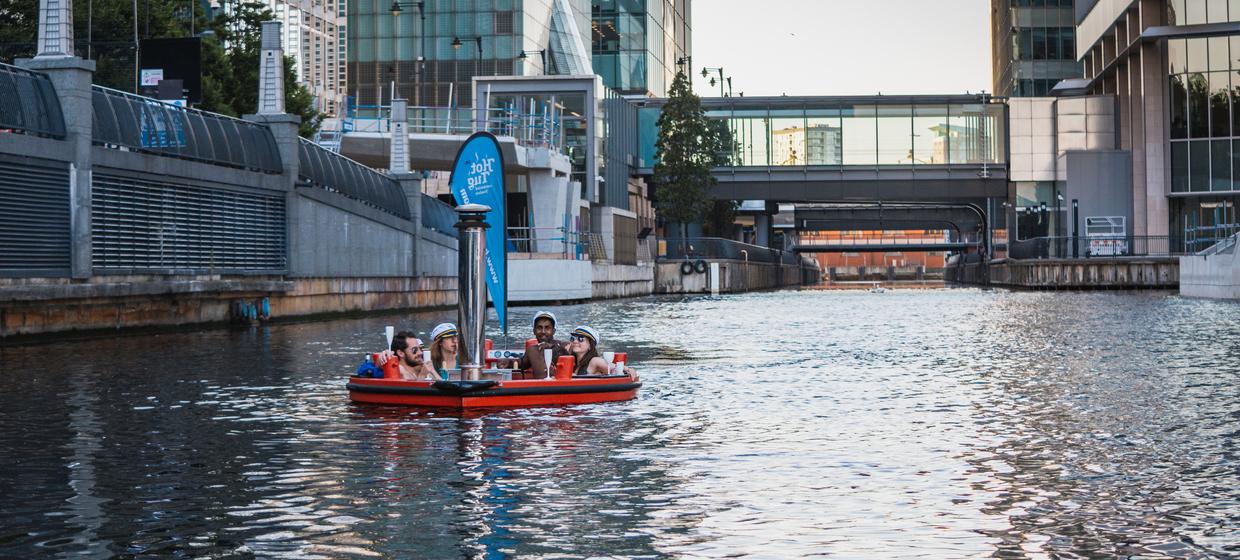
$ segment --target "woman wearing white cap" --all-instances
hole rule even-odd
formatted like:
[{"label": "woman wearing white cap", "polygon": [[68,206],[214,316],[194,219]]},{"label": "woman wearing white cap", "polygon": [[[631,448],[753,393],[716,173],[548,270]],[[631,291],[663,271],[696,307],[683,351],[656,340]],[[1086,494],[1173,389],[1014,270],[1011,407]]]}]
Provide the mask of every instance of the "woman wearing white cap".
[{"label": "woman wearing white cap", "polygon": [[[579,326],[570,333],[568,345],[568,351],[575,356],[577,365],[574,375],[579,376],[606,375],[610,373],[610,366],[600,354],[598,350],[600,339],[596,330],[586,326]],[[626,367],[624,374],[633,371]]]},{"label": "woman wearing white cap", "polygon": [[430,347],[431,355],[431,366],[443,380],[448,378],[448,370],[457,369],[457,329],[455,325],[450,323],[441,323],[434,328],[431,333],[432,342]]}]

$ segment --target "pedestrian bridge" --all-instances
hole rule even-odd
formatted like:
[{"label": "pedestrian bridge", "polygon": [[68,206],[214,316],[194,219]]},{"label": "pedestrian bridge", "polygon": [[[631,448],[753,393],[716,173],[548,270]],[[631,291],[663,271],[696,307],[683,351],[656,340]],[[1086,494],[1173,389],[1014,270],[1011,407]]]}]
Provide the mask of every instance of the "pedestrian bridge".
[{"label": "pedestrian bridge", "polygon": [[853,235],[809,238],[801,236],[793,246],[792,250],[799,253],[822,252],[846,252],[850,253],[871,252],[944,252],[948,251],[961,252],[981,248],[982,243],[974,241],[954,241],[943,235],[893,235],[885,234],[876,236],[860,235]]},{"label": "pedestrian bridge", "polygon": [[[790,202],[973,202],[1006,197],[1006,105],[992,100],[989,95],[941,95],[879,96],[807,96],[702,98],[707,118],[723,138],[713,173],[718,182],[710,194],[721,199]],[[652,174],[657,134],[655,123],[666,99],[639,100],[639,166],[643,174]]]}]

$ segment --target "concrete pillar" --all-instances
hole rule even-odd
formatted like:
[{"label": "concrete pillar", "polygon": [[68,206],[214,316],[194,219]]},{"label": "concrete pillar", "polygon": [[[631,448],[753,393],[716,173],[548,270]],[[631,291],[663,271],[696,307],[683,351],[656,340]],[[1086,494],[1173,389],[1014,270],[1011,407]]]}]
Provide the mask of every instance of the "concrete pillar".
[{"label": "concrete pillar", "polygon": [[423,245],[422,210],[422,204],[424,197],[422,193],[421,183],[422,179],[420,174],[406,173],[400,174],[392,173],[393,178],[399,183],[408,203],[411,221],[414,229],[414,254],[411,260],[412,266],[409,276],[416,276],[425,269],[418,266],[418,255]]},{"label": "concrete pillar", "polygon": [[393,176],[407,174],[409,170],[409,156],[408,145],[409,141],[407,127],[407,101],[402,99],[395,99],[391,101],[390,118],[392,134],[389,157],[389,169]]},{"label": "concrete pillar", "polygon": [[1164,60],[1165,42],[1147,42],[1140,45],[1140,64],[1143,93],[1142,99],[1144,128],[1143,145],[1145,164],[1145,188],[1143,193],[1146,213],[1146,234],[1154,236],[1169,235],[1169,211],[1170,171],[1168,163],[1169,113],[1167,109],[1167,91],[1166,64]]},{"label": "concrete pillar", "polygon": [[530,207],[532,215],[531,227],[536,228],[531,232],[532,252],[560,253],[565,250],[564,238],[566,233],[559,228],[571,230],[576,221],[580,206],[579,190],[571,188],[568,176],[553,170],[531,170],[528,175]]},{"label": "concrete pillar", "polygon": [[71,0],[41,0],[40,5],[37,37],[38,41],[36,58],[41,59],[74,57],[73,42],[73,13]]},{"label": "concrete pillar", "polygon": [[1137,52],[1127,58],[1130,101],[1128,115],[1131,121],[1128,131],[1130,137],[1129,146],[1139,148],[1131,150],[1133,159],[1132,164],[1133,214],[1132,235],[1148,235],[1148,224],[1146,192],[1147,183],[1146,170],[1146,152],[1141,148],[1144,144],[1145,123],[1144,98],[1145,94],[1141,74],[1141,54]]},{"label": "concrete pillar", "polygon": [[268,115],[283,114],[285,110],[284,89],[284,65],[281,38],[281,23],[277,21],[262,22],[259,79],[258,105],[256,113],[260,115]]},{"label": "concrete pillar", "polygon": [[38,52],[35,58],[16,60],[18,66],[47,74],[55,88],[65,121],[66,141],[73,146],[73,160],[70,164],[71,275],[78,279],[86,279],[92,275],[91,208],[92,143],[93,125],[92,84],[95,62],[73,56],[72,2],[68,0],[41,0],[38,35]]},{"label": "concrete pillar", "polygon": [[297,236],[293,235],[293,229],[300,219],[300,209],[295,188],[299,180],[299,161],[301,140],[299,134],[300,116],[284,113],[283,53],[280,38],[281,23],[277,21],[263,22],[260,61],[260,71],[258,105],[256,114],[243,116],[245,120],[266,125],[272,132],[282,163],[284,183],[286,187],[286,229],[288,274],[295,275],[301,270],[302,250],[296,246]]},{"label": "concrete pillar", "polygon": [[770,215],[764,214],[756,214],[754,224],[755,232],[755,245],[766,247],[770,247],[771,239],[771,224],[772,220]]}]

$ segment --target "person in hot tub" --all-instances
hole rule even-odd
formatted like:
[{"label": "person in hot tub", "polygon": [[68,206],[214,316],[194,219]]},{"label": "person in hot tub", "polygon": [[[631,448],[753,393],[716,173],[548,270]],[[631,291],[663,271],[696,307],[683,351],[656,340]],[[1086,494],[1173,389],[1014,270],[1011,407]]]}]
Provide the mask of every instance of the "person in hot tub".
[{"label": "person in hot tub", "polygon": [[[538,343],[527,348],[520,360],[516,364],[516,369],[532,372],[535,377],[542,377],[546,375],[548,367],[553,367],[560,356],[568,355],[567,344],[555,339],[556,323],[555,315],[547,311],[538,311],[532,319],[533,334]],[[551,364],[544,363],[544,350],[552,350]]]},{"label": "person in hot tub", "polygon": [[[587,326],[580,326],[573,330],[569,337],[568,350],[576,359],[576,368],[573,376],[604,376],[610,374],[610,365],[601,355],[599,351],[600,338],[596,330]],[[624,373],[631,375],[634,371],[626,366],[624,372],[615,372],[619,374]]]},{"label": "person in hot tub", "polygon": [[448,379],[448,371],[457,368],[458,333],[455,325],[451,323],[441,323],[432,330],[431,335],[432,342],[430,346],[431,356],[431,366],[441,379]]}]

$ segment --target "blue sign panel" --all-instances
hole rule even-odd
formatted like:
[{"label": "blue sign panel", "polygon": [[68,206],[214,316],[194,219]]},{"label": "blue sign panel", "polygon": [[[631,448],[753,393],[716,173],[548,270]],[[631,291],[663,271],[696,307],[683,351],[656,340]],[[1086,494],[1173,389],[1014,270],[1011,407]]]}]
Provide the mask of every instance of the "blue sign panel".
[{"label": "blue sign panel", "polygon": [[497,138],[488,132],[477,132],[468,138],[459,150],[453,165],[450,184],[453,195],[458,205],[469,204],[481,204],[491,207],[485,221],[489,226],[486,236],[486,269],[488,290],[497,313],[502,330],[507,334],[506,321],[507,288],[506,267],[506,245],[505,192],[503,170],[503,158]]}]

